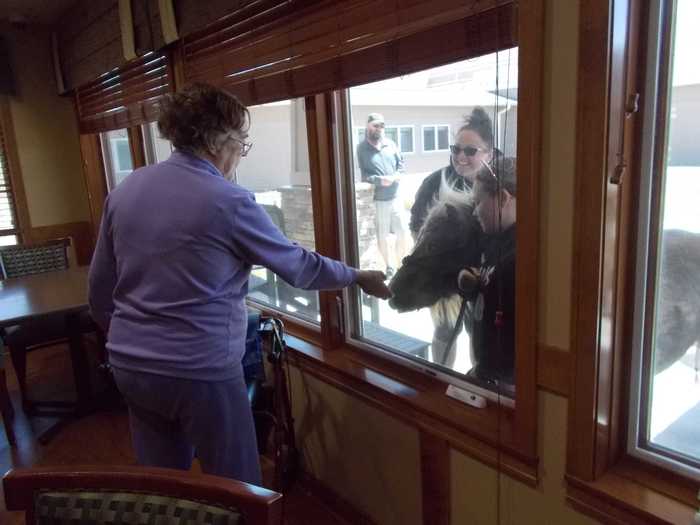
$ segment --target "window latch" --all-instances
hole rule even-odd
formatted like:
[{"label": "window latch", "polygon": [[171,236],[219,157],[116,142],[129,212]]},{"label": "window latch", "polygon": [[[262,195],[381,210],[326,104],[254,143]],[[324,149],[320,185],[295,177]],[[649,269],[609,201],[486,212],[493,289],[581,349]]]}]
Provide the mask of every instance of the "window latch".
[{"label": "window latch", "polygon": [[612,184],[619,185],[621,182],[627,167],[627,164],[622,160],[615,168],[610,178],[610,183]]},{"label": "window latch", "polygon": [[341,335],[344,336],[345,320],[344,321],[343,303],[341,295],[336,295],[335,299],[336,303],[336,314],[338,329]]},{"label": "window latch", "polygon": [[637,113],[639,109],[640,94],[636,92],[628,95],[625,107],[625,114],[628,119],[632,114]]}]

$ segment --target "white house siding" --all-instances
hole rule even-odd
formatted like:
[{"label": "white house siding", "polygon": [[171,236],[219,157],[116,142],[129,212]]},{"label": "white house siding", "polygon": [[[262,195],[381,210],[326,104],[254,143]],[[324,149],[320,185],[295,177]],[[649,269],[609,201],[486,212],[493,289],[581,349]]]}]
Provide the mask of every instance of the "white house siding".
[{"label": "white house siding", "polygon": [[700,147],[697,139],[699,124],[697,118],[700,113],[700,84],[673,86],[671,100],[670,140],[668,164],[672,166],[700,166]]},{"label": "white house siding", "polygon": [[251,119],[251,127],[249,133],[249,138],[254,144],[247,157],[243,159],[238,168],[238,180],[241,185],[254,192],[272,190],[292,183],[292,143],[293,129],[291,117],[291,106],[288,102],[279,104],[250,107]]},{"label": "white house siding", "polygon": [[[450,128],[450,143],[452,143],[455,133],[464,123],[464,117],[471,113],[473,106],[352,106],[352,127],[366,127],[367,115],[373,112],[379,112],[384,115],[386,126],[414,126],[414,154],[404,154],[405,168],[407,174],[427,174],[448,164],[449,160],[449,152],[423,152],[423,126],[448,124]],[[504,112],[499,116],[500,126],[498,145],[508,155],[514,155],[517,136],[517,107],[513,106],[508,112],[507,120]],[[494,115],[493,107],[485,107],[487,114]],[[505,134],[505,147],[500,143]],[[359,170],[356,168],[356,178],[359,179]]]}]

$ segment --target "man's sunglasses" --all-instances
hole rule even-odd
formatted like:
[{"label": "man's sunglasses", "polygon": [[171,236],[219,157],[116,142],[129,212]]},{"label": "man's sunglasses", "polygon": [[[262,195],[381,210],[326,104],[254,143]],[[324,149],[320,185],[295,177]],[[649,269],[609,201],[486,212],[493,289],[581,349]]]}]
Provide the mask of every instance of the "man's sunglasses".
[{"label": "man's sunglasses", "polygon": [[474,156],[477,152],[484,151],[486,149],[470,145],[462,147],[455,145],[450,145],[450,150],[453,155],[458,156],[460,152],[463,152],[465,156],[469,157]]}]

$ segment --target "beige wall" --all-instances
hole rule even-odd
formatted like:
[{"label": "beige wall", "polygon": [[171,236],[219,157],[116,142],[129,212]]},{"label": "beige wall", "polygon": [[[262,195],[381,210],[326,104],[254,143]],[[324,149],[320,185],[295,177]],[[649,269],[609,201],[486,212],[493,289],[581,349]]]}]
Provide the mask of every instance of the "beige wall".
[{"label": "beige wall", "polygon": [[[298,437],[310,472],[382,525],[421,523],[420,480],[418,434],[416,430],[321,382],[295,371],[292,377]],[[539,342],[569,350],[571,301],[571,274],[573,219],[573,198],[578,18],[579,1],[546,0],[544,97],[543,102],[543,170],[541,182],[540,245]],[[538,408],[538,447],[541,481],[536,490],[509,478],[457,451],[451,452],[451,512],[453,524],[502,525],[585,524],[594,522],[565,504],[564,472],[566,451],[567,403],[565,398],[540,392]],[[500,500],[500,524],[497,502],[499,496]]]},{"label": "beige wall", "polygon": [[89,220],[89,211],[86,191],[83,179],[77,126],[71,98],[58,97],[51,55],[50,34],[41,27],[29,27],[22,29],[3,26],[2,31],[7,38],[18,95],[10,98],[10,109],[14,125],[20,166],[23,178],[32,227],[44,226]]}]

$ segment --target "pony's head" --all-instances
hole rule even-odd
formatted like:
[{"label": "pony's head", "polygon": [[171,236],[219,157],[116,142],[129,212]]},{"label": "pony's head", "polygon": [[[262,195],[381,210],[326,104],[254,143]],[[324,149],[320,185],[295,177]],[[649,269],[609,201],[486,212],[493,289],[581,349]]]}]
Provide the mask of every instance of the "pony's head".
[{"label": "pony's head", "polygon": [[391,307],[399,311],[415,310],[432,305],[441,298],[450,296],[458,292],[457,283],[457,276],[460,270],[468,266],[478,266],[480,227],[473,213],[473,205],[470,191],[457,190],[449,186],[443,177],[438,199],[434,202],[418,235],[412,253],[404,258],[402,265],[389,284],[394,295],[389,303]]}]

